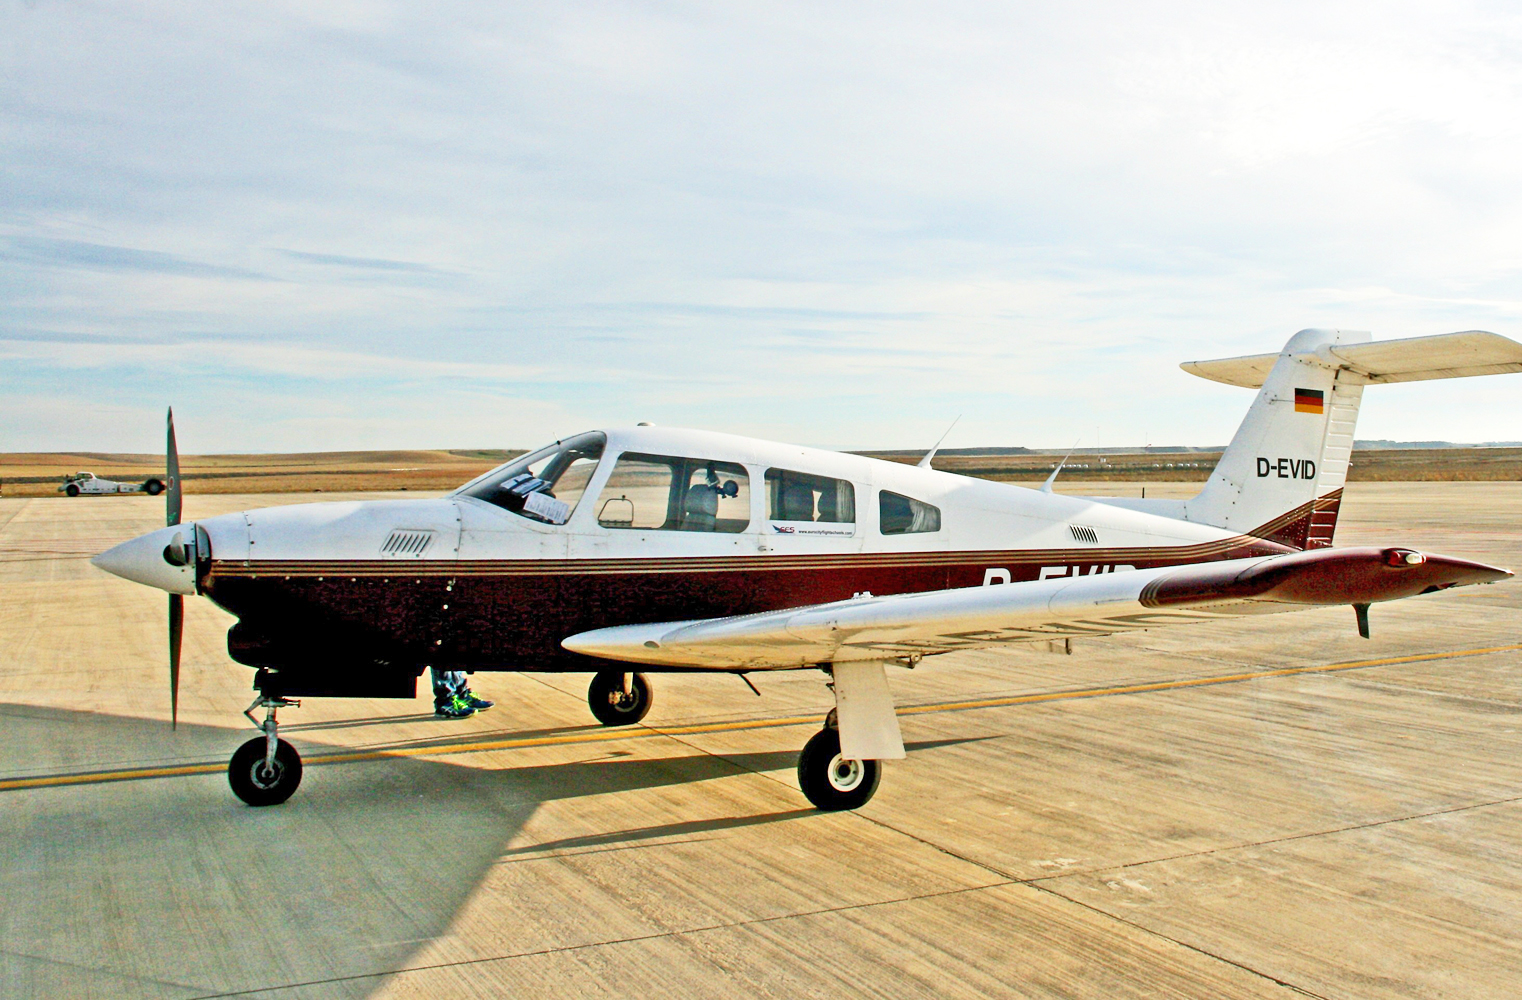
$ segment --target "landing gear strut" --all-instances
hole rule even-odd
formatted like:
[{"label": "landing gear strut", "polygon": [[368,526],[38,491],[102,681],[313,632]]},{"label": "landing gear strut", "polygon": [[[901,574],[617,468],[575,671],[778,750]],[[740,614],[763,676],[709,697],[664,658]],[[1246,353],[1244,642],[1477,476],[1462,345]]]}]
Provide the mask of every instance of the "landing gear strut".
[{"label": "landing gear strut", "polygon": [[633,724],[644,718],[652,704],[653,694],[650,684],[642,674],[635,672],[604,671],[595,675],[589,687],[588,702],[593,715],[605,726],[617,726]]},{"label": "landing gear strut", "polygon": [[[299,755],[292,745],[278,737],[277,710],[282,707],[299,707],[299,701],[276,697],[268,697],[261,693],[244,713],[265,735],[250,740],[237,750],[230,761],[228,772],[229,782],[235,794],[250,806],[269,806],[284,802],[294,793],[301,780],[302,766]],[[262,724],[251,713],[261,706],[267,710]]]}]

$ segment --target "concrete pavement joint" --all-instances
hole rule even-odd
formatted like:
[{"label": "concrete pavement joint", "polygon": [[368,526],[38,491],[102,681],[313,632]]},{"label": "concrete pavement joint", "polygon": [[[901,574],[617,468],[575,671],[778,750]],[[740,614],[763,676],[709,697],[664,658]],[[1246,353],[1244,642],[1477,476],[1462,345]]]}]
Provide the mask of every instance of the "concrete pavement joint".
[{"label": "concrete pavement joint", "polygon": [[968,886],[923,893],[736,921],[721,922],[698,926],[561,946],[412,966],[219,993],[199,995],[185,1000],[215,1000],[412,973],[433,971],[550,955],[569,953],[624,944],[630,944],[758,926],[784,921],[874,908],[977,892],[1012,884],[1008,881],[988,885]]},{"label": "concrete pavement joint", "polygon": [[[852,811],[844,814],[852,819],[870,824],[994,876],[996,881],[980,888],[1024,885],[1128,926],[1145,935],[1166,941],[1174,945],[1263,979],[1301,995],[1323,1000],[1329,999],[1273,975],[1154,930],[1037,884],[1038,879],[1023,878],[987,862],[979,860],[860,811]],[[772,774],[753,770],[712,752],[706,751],[684,740],[678,741],[701,753],[707,753],[759,776],[787,787],[792,787]]]},{"label": "concrete pavement joint", "polygon": [[1197,945],[1192,944],[1093,905],[1058,892],[1050,886],[1027,881],[1022,883],[1033,889],[1082,908],[1184,949],[1214,960],[1274,983],[1297,994],[1319,1000],[1331,1000],[1327,996],[1312,991],[1281,978]]},{"label": "concrete pavement joint", "polygon": [[6,948],[0,950],[0,955],[48,966],[79,971],[109,979],[139,984],[150,984],[156,987],[189,990],[197,987],[182,983],[87,965],[82,963],[66,961],[51,957],[38,955]]},{"label": "concrete pavement joint", "polygon": [[1032,885],[1082,876],[1096,875],[1150,865],[1210,856],[1222,853],[1270,846],[1302,840],[1307,840],[1404,823],[1417,820],[1512,804],[1522,803],[1522,795],[1461,805],[1333,828],[1311,831],[1256,841],[1231,844],[1203,850],[1090,869],[1066,871],[1019,880]]}]

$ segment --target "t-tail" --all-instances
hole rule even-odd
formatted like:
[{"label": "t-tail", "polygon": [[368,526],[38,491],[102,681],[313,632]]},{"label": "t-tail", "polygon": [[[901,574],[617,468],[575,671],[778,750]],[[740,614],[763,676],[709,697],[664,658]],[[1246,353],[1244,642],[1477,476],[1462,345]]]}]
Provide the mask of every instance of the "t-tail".
[{"label": "t-tail", "polygon": [[1227,384],[1259,388],[1258,395],[1202,491],[1191,500],[1150,502],[1106,501],[1229,529],[1302,549],[1330,547],[1350,463],[1359,406],[1365,387],[1385,383],[1522,372],[1522,344],[1492,333],[1478,331],[1374,342],[1368,332],[1309,328],[1293,335],[1280,353],[1184,363],[1184,371]]},{"label": "t-tail", "polygon": [[1219,381],[1262,387],[1201,494],[1184,504],[1184,518],[1279,542],[1300,549],[1330,546],[1351,456],[1358,412],[1366,380],[1344,367],[1335,352],[1372,343],[1368,332],[1312,329],[1295,334],[1276,357],[1185,363],[1186,371]]}]

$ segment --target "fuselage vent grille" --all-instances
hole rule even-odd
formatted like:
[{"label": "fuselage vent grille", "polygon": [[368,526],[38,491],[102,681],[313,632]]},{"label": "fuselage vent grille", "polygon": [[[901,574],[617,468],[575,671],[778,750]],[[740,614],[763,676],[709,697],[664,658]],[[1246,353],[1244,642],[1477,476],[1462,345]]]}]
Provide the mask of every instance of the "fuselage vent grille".
[{"label": "fuselage vent grille", "polygon": [[380,549],[381,555],[393,558],[414,558],[421,557],[431,544],[435,533],[431,530],[407,529],[397,529],[392,532]]},{"label": "fuselage vent grille", "polygon": [[1095,529],[1089,526],[1075,525],[1069,525],[1070,531],[1074,540],[1080,542],[1088,544],[1098,544],[1099,540]]}]

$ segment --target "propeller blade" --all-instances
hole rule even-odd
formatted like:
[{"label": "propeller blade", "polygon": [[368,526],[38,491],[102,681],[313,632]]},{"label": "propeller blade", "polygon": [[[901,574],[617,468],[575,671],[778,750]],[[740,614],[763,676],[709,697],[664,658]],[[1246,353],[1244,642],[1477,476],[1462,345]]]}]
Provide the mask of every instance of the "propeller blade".
[{"label": "propeller blade", "polygon": [[169,594],[169,654],[171,697],[171,720],[172,728],[177,728],[177,709],[183,625],[184,598],[179,594]]},{"label": "propeller blade", "polygon": [[180,479],[179,461],[171,406],[168,411],[167,432],[166,476],[167,480],[166,501],[166,524],[172,526],[180,523],[181,519],[182,497]]}]

